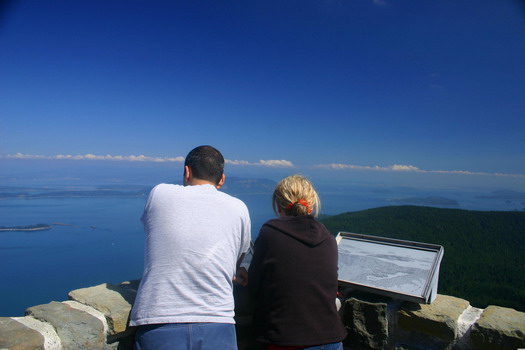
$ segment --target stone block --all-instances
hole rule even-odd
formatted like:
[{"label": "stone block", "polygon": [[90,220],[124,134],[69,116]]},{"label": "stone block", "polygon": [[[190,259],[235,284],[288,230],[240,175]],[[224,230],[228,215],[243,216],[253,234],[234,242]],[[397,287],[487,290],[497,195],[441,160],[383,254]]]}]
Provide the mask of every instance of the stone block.
[{"label": "stone block", "polygon": [[55,302],[31,307],[26,310],[26,314],[31,316],[41,321],[51,324],[60,338],[63,350],[101,349],[104,349],[106,341],[106,335],[104,332],[104,326],[100,320],[85,312],[74,308],[64,303]]},{"label": "stone block", "polygon": [[458,335],[458,323],[459,318],[469,305],[468,301],[454,297],[442,295],[438,295],[432,304],[403,303],[397,314],[397,323],[400,328],[410,333],[415,333],[422,334],[431,338],[436,338],[440,341],[447,343],[453,342]]},{"label": "stone block", "polygon": [[68,294],[69,299],[73,300],[92,307],[104,314],[108,322],[109,330],[108,334],[112,336],[126,331],[132,306],[135,299],[138,287],[138,281],[126,282],[116,285],[106,283],[92,287],[74,290]]},{"label": "stone block", "polygon": [[56,331],[52,325],[46,322],[40,321],[30,316],[24,317],[15,317],[14,319],[18,322],[29,328],[34,330],[41,334],[45,338],[44,345],[45,350],[61,350],[62,348],[60,339]]},{"label": "stone block", "polygon": [[0,349],[19,350],[45,350],[45,339],[43,335],[34,329],[28,327],[12,318],[4,317],[0,317]]},{"label": "stone block", "polygon": [[383,349],[387,346],[388,335],[387,302],[383,299],[365,295],[351,297],[345,301],[342,312],[343,320],[348,332],[348,336],[345,342],[345,346],[349,346],[353,349]]},{"label": "stone block", "polygon": [[485,350],[496,350],[525,348],[525,313],[508,308],[493,306],[488,306],[483,312],[478,320],[474,324],[471,331],[471,340],[476,349]]}]

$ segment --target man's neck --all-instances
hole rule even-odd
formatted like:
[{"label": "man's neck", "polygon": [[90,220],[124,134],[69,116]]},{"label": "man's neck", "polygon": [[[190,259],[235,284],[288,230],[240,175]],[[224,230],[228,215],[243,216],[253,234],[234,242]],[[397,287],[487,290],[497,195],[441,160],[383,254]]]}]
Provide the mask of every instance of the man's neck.
[{"label": "man's neck", "polygon": [[185,184],[188,186],[206,185],[207,184],[216,187],[216,184],[210,181],[200,179],[192,178]]}]

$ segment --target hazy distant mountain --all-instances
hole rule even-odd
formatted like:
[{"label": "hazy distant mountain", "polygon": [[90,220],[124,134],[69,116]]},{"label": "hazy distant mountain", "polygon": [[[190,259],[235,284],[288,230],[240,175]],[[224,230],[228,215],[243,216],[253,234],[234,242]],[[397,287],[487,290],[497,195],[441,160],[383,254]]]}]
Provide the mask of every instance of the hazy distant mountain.
[{"label": "hazy distant mountain", "polygon": [[25,199],[54,198],[76,198],[99,197],[144,197],[149,191],[142,190],[140,191],[120,191],[114,190],[94,189],[92,190],[66,190],[34,193],[18,192],[12,192],[0,193],[0,199],[12,199],[16,198]]},{"label": "hazy distant mountain", "polygon": [[499,305],[525,311],[525,212],[488,212],[413,206],[389,206],[331,216],[322,221],[333,234],[342,231],[443,245],[445,254],[441,265],[438,293],[460,297],[470,301],[474,306],[483,308],[489,305]]},{"label": "hazy distant mountain", "polygon": [[394,199],[389,201],[392,202],[402,204],[424,205],[433,206],[448,206],[452,207],[459,206],[458,201],[449,198],[437,196],[430,196],[426,197],[413,197]]},{"label": "hazy distant mountain", "polygon": [[[76,188],[72,189],[68,188],[60,189],[56,187],[52,189],[46,188],[31,188],[11,187],[1,186],[0,199],[10,199],[19,198],[32,199],[43,198],[88,197],[146,197],[154,186],[126,185],[106,185],[88,189]],[[275,186],[275,182],[268,179],[242,178],[237,177],[227,177],[225,184],[221,189],[225,192],[232,194],[271,193]],[[180,184],[180,182],[172,182],[175,184]]]},{"label": "hazy distant mountain", "polygon": [[497,190],[499,191],[494,191],[490,194],[492,195],[478,196],[478,198],[502,199],[505,200],[520,200],[525,201],[525,192],[520,192],[508,190]]},{"label": "hazy distant mountain", "polygon": [[267,179],[246,178],[232,177],[227,177],[224,186],[221,188],[224,192],[232,194],[249,193],[272,193],[275,187],[276,183],[275,181]]}]

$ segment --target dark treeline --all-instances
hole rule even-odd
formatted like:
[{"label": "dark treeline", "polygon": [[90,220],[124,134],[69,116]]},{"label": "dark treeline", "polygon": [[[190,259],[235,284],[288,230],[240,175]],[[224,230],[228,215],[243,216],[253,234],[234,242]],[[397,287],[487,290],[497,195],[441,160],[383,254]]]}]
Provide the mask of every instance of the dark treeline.
[{"label": "dark treeline", "polygon": [[475,307],[484,308],[489,305],[495,305],[513,308],[525,312],[525,212],[487,212],[412,206],[391,206],[341,214],[321,220],[334,235],[341,231],[373,235],[443,245],[445,253],[441,266],[438,290],[440,294],[445,294],[466,299]]}]

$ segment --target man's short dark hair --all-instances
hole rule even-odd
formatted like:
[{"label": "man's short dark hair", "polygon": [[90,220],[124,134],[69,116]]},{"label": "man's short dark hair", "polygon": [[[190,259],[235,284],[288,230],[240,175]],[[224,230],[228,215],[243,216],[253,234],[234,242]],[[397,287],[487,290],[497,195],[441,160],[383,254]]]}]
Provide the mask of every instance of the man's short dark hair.
[{"label": "man's short dark hair", "polygon": [[195,178],[212,182],[218,184],[224,172],[224,159],[220,151],[211,146],[199,146],[190,151],[186,157],[184,165],[189,167],[192,172],[192,176]]}]

